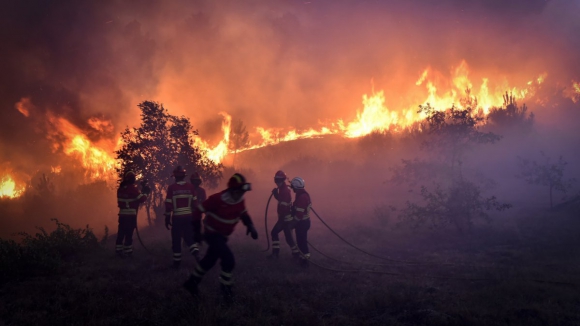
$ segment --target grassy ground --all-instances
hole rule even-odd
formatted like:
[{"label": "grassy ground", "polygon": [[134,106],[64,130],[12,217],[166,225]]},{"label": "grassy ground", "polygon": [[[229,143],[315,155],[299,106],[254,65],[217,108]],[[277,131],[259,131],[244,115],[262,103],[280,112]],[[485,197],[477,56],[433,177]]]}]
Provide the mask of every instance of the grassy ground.
[{"label": "grassy ground", "polygon": [[186,256],[180,270],[171,269],[171,256],[168,233],[141,233],[154,255],[148,255],[136,242],[134,258],[125,259],[115,258],[113,244],[88,254],[70,259],[57,275],[42,276],[6,283],[0,289],[0,325],[261,325],[580,325],[580,282],[578,222],[570,217],[543,215],[516,223],[517,229],[485,227],[466,235],[439,232],[423,233],[379,230],[371,227],[338,228],[346,237],[370,251],[398,259],[454,264],[377,266],[368,264],[390,264],[385,260],[372,259],[346,246],[317,225],[313,228],[310,239],[317,247],[333,257],[357,263],[347,264],[329,260],[314,251],[312,259],[319,264],[337,269],[363,269],[403,274],[399,276],[372,273],[333,272],[313,266],[306,270],[296,265],[284,243],[280,259],[274,262],[265,259],[263,236],[258,243],[244,236],[241,230],[230,240],[238,261],[235,271],[235,303],[229,306],[221,300],[218,284],[219,265],[209,272],[200,286],[201,299],[195,301],[181,286],[194,266],[193,258]]}]

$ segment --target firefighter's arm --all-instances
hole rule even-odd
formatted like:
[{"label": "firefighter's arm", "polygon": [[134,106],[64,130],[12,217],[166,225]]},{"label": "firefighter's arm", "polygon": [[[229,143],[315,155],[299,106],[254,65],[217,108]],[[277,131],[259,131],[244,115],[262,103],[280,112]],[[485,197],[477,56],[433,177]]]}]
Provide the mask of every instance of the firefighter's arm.
[{"label": "firefighter's arm", "polygon": [[258,239],[258,234],[254,226],[251,218],[245,209],[241,216],[242,223],[247,227],[247,230],[246,235],[251,234],[252,239]]},{"label": "firefighter's arm", "polygon": [[279,197],[279,192],[278,188],[273,188],[272,191],[273,192],[271,192],[275,199],[279,201],[280,200]]},{"label": "firefighter's arm", "polygon": [[307,207],[307,203],[306,196],[300,196],[300,197],[296,199],[294,204],[292,207],[292,215],[295,219],[300,220],[303,218]]}]

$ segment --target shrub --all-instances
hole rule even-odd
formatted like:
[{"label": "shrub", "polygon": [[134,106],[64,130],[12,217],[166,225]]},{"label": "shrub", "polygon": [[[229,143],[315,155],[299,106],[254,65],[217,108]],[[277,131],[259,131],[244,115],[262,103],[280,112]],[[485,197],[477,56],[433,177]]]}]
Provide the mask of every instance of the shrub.
[{"label": "shrub", "polygon": [[[68,225],[60,222],[56,219],[50,219],[56,223],[56,229],[50,233],[42,228],[38,228],[39,232],[33,236],[24,232],[18,233],[23,237],[20,244],[12,240],[6,240],[0,239],[0,285],[10,280],[23,278],[33,276],[50,274],[58,271],[64,261],[76,255],[97,249],[101,247],[98,239],[88,225],[84,228],[80,229],[74,229]],[[103,243],[105,238],[100,242]]]}]

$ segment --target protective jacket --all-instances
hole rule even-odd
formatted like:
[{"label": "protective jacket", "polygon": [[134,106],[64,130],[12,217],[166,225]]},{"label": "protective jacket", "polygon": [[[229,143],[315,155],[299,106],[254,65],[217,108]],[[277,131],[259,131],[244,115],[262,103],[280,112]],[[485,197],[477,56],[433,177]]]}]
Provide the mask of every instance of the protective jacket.
[{"label": "protective jacket", "polygon": [[297,221],[305,220],[310,218],[309,214],[311,209],[312,204],[310,198],[309,194],[303,189],[297,189],[296,192],[295,200],[293,204],[292,211],[293,211],[294,219],[299,220]]},{"label": "protective jacket", "polygon": [[200,212],[206,214],[204,221],[205,231],[206,234],[216,233],[226,237],[232,233],[237,223],[241,220],[245,226],[253,225],[251,219],[247,212],[243,197],[236,202],[231,196],[227,189],[220,192],[212,195],[209,198],[199,205]]},{"label": "protective jacket", "polygon": [[191,184],[184,181],[178,181],[168,187],[166,199],[165,204],[166,208],[166,212],[173,212],[173,217],[189,217],[193,216],[193,212],[197,199],[195,187]]},{"label": "protective jacket", "polygon": [[147,198],[147,194],[141,193],[136,184],[130,184],[123,186],[119,187],[117,191],[117,199],[119,210],[119,216],[133,216],[137,215],[137,211],[140,203],[143,203]]},{"label": "protective jacket", "polygon": [[278,192],[276,196],[275,196],[278,202],[277,211],[278,216],[279,220],[292,221],[291,210],[291,193],[290,189],[286,183],[282,183],[278,187]]}]

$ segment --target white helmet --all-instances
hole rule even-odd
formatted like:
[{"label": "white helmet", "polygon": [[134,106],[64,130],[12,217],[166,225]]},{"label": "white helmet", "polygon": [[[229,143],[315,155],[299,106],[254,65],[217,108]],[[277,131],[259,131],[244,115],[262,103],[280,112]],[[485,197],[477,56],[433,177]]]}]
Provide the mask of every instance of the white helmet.
[{"label": "white helmet", "polygon": [[296,177],[292,179],[290,183],[291,188],[296,189],[304,189],[305,185],[305,183],[303,179],[299,177]]}]

